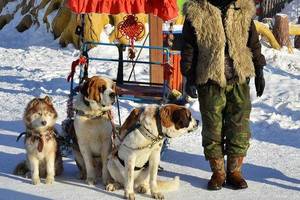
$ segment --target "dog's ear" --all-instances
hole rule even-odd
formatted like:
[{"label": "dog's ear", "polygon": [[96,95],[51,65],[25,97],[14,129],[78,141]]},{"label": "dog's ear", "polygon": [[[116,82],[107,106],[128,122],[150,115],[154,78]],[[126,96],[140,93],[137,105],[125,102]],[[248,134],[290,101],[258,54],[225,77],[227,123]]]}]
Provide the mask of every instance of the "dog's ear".
[{"label": "dog's ear", "polygon": [[98,102],[100,101],[100,97],[97,85],[96,86],[96,82],[95,77],[91,77],[93,78],[89,78],[85,81],[80,89],[81,94],[85,97],[91,100],[96,100],[94,101]]},{"label": "dog's ear", "polygon": [[167,128],[172,126],[173,124],[171,116],[172,116],[173,108],[170,106],[169,105],[161,107],[160,112],[161,123],[162,125],[163,126]]},{"label": "dog's ear", "polygon": [[29,102],[26,108],[26,110],[30,110],[31,109],[37,105],[38,105],[40,101],[39,98],[35,98]]},{"label": "dog's ear", "polygon": [[87,78],[84,82],[82,86],[80,88],[80,93],[84,96],[88,98],[88,94],[89,96],[88,91],[89,93],[88,89],[90,82],[90,78]]},{"label": "dog's ear", "polygon": [[122,139],[126,136],[126,135],[128,131],[129,130],[135,125],[136,125],[139,119],[142,112],[142,110],[138,108],[134,108],[136,109],[132,110],[130,114],[126,119],[124,123],[121,127],[119,132],[121,140]]},{"label": "dog's ear", "polygon": [[52,101],[51,97],[47,96],[45,96],[44,100],[47,104],[52,105]]},{"label": "dog's ear", "polygon": [[100,93],[102,92],[103,88],[101,87],[99,87],[98,80],[98,78],[94,77],[92,77],[89,82],[88,93],[88,99],[95,100],[96,102],[100,102]]},{"label": "dog's ear", "polygon": [[103,93],[106,89],[107,88],[105,80],[102,79],[96,76],[93,77],[86,80],[80,90],[81,94],[85,96],[87,98],[91,100],[93,100],[97,102],[101,102],[99,101],[101,100],[100,93]]},{"label": "dog's ear", "polygon": [[175,127],[177,130],[183,128],[187,128],[189,126],[191,119],[191,114],[189,110],[185,108],[179,108],[175,110],[172,114],[172,121],[174,122],[175,126]]}]

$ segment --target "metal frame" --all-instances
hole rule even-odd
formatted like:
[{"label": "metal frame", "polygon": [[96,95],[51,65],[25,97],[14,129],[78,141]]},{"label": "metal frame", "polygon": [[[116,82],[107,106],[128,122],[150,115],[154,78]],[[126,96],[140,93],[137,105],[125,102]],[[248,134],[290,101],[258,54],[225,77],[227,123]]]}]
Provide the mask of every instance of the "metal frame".
[{"label": "metal frame", "polygon": [[119,63],[118,68],[117,81],[116,79],[117,84],[131,83],[136,84],[157,85],[161,86],[165,84],[163,84],[147,82],[125,81],[123,79],[123,64],[125,63],[146,64],[151,64],[162,65],[170,62],[170,51],[167,47],[153,46],[147,46],[137,45],[133,46],[136,48],[145,49],[152,49],[161,50],[166,56],[165,62],[154,62],[148,61],[128,60],[124,60],[123,57],[123,49],[127,47],[131,47],[130,45],[124,44],[115,44],[99,42],[87,41],[83,43],[82,48],[82,52],[86,52],[86,56],[89,49],[89,45],[104,46],[115,46],[118,48],[119,54],[119,59],[115,59],[99,57],[88,57],[87,59],[90,61],[102,61],[117,62]]}]

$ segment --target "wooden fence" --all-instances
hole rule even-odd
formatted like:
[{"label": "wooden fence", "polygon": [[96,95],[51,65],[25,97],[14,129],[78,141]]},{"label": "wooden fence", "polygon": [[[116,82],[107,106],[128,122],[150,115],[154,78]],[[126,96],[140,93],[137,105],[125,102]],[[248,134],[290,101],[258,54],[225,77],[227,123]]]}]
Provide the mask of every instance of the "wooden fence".
[{"label": "wooden fence", "polygon": [[289,3],[293,0],[255,0],[257,7],[257,15],[259,20],[261,21],[262,19],[267,17],[270,18],[274,17],[277,13],[281,12],[281,11],[284,7],[286,3]]}]

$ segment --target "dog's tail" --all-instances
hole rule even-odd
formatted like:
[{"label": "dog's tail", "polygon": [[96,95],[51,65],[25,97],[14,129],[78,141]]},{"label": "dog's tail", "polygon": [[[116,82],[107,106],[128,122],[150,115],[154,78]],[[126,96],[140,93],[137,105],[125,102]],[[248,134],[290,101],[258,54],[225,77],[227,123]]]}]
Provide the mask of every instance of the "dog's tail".
[{"label": "dog's tail", "polygon": [[16,168],[14,170],[13,174],[15,175],[22,176],[24,177],[28,175],[29,171],[30,171],[27,165],[26,160],[25,160],[21,162],[16,166]]},{"label": "dog's tail", "polygon": [[179,176],[175,176],[173,180],[167,181],[158,180],[157,182],[158,188],[161,192],[169,192],[173,191],[178,190],[180,183],[180,181]]}]

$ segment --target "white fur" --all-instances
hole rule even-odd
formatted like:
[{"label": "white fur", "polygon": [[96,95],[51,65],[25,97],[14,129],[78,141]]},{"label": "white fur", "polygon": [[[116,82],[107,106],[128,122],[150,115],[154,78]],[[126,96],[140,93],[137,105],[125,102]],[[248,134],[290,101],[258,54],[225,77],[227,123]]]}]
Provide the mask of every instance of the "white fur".
[{"label": "white fur", "polygon": [[42,151],[40,153],[38,150],[38,142],[40,142],[36,139],[34,143],[31,143],[30,139],[26,140],[25,146],[27,153],[27,157],[31,171],[31,175],[32,181],[33,184],[37,184],[40,183],[39,167],[44,161],[46,164],[46,170],[47,172],[46,183],[49,184],[53,183],[55,174],[55,160],[57,144],[54,138],[46,142],[44,136],[43,138],[44,142],[44,146]]}]

